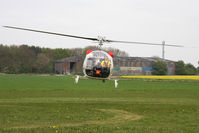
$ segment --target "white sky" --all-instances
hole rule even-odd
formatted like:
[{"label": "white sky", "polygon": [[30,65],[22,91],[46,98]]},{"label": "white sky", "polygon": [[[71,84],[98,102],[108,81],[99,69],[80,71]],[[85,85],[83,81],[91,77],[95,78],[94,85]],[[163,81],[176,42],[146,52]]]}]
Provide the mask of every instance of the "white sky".
[{"label": "white sky", "polygon": [[[166,51],[165,55],[166,59],[175,60],[183,60],[187,63],[191,63],[198,67],[199,55],[199,1],[197,0],[0,0],[0,26],[5,25],[15,26],[62,33],[76,35],[92,37],[102,36],[106,36],[106,39],[128,41],[136,41],[160,43],[164,40],[169,44],[174,44],[183,45],[187,47],[194,46],[197,48],[184,48],[166,47]],[[90,41],[84,40],[44,34],[17,30],[0,27],[0,44],[5,44],[10,45],[14,44],[19,45],[24,44],[54,48],[67,48],[84,47],[90,45],[95,45],[97,44]],[[104,46],[109,46],[123,50],[130,54],[132,56],[137,56],[144,57],[157,56],[161,57],[162,48],[158,46],[153,46],[129,44],[119,44],[112,43]]]}]

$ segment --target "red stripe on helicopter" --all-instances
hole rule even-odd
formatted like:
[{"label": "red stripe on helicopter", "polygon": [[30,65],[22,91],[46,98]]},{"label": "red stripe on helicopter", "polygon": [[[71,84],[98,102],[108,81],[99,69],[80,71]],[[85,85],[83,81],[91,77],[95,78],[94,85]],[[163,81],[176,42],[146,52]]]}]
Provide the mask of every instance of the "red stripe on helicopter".
[{"label": "red stripe on helicopter", "polygon": [[107,53],[110,55],[113,59],[114,56],[112,52],[111,51]]},{"label": "red stripe on helicopter", "polygon": [[90,49],[86,51],[88,52],[86,53],[87,55],[93,51]]}]

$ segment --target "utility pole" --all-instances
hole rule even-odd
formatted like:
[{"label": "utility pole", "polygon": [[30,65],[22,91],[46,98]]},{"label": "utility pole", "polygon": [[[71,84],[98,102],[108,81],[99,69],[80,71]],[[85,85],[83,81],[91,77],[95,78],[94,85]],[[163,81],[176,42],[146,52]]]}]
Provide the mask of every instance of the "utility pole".
[{"label": "utility pole", "polygon": [[162,44],[162,59],[165,59],[165,41],[163,41]]}]

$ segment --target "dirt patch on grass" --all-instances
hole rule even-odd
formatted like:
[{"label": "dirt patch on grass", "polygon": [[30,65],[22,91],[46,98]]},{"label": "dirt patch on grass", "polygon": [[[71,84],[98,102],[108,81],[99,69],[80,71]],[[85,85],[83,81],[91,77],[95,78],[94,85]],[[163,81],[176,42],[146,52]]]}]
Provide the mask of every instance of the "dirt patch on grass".
[{"label": "dirt patch on grass", "polygon": [[138,120],[144,117],[141,116],[130,112],[128,112],[123,110],[111,109],[99,109],[100,111],[108,113],[113,113],[114,115],[115,116],[111,118],[104,121],[104,124],[111,123],[119,123],[131,120]]},{"label": "dirt patch on grass", "polygon": [[[99,125],[108,124],[113,124],[122,123],[128,121],[134,120],[138,120],[143,118],[144,117],[133,113],[122,110],[112,109],[98,109],[98,110],[103,112],[108,113],[114,114],[115,115],[111,118],[104,120],[87,121],[78,122],[68,123],[64,123],[58,124],[57,123],[56,128],[59,127],[63,127],[80,126],[90,124],[95,124]],[[53,125],[52,125],[48,123],[43,123],[39,125],[25,125],[21,126],[11,127],[8,129],[18,128],[16,129],[21,128],[39,128],[48,127],[53,128]]]},{"label": "dirt patch on grass", "polygon": [[95,124],[99,125],[106,124],[113,124],[120,123],[132,120],[138,120],[142,118],[143,118],[143,116],[137,115],[130,112],[128,112],[123,110],[109,109],[98,109],[101,111],[107,113],[113,113],[114,115],[114,117],[104,120],[91,121],[87,121],[75,123],[68,124],[70,123],[63,124],[59,124],[60,127],[73,126],[79,126],[89,124]]}]

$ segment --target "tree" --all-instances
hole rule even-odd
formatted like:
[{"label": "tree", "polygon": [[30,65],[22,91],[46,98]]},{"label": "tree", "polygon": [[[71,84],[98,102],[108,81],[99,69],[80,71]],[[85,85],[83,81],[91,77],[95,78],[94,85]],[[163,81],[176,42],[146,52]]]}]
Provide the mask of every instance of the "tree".
[{"label": "tree", "polygon": [[37,55],[37,59],[35,64],[36,68],[36,72],[40,73],[44,73],[48,70],[47,69],[49,63],[49,59],[45,54],[41,53]]},{"label": "tree", "polygon": [[88,46],[84,48],[83,51],[83,55],[87,55],[86,54],[89,49],[93,50],[97,50],[101,49],[97,46]]},{"label": "tree", "polygon": [[176,67],[175,74],[178,75],[186,75],[185,63],[181,60],[177,62]]},{"label": "tree", "polygon": [[[109,51],[113,52],[114,57],[115,56],[122,57],[128,57],[129,56],[128,53],[124,52],[126,51],[122,51],[120,50],[115,48],[109,47],[108,48],[104,47],[105,48],[101,49],[107,52],[111,52]],[[98,50],[101,48],[97,46],[88,46],[84,48],[83,51],[83,55],[86,55],[87,50],[91,49],[92,50]]]},{"label": "tree", "polygon": [[191,64],[190,63],[186,64],[181,60],[177,62],[176,67],[176,72],[175,70],[176,75],[196,75],[197,73],[197,69]]},{"label": "tree", "polygon": [[186,75],[196,75],[197,73],[197,69],[191,64],[189,63],[185,65]]},{"label": "tree", "polygon": [[9,51],[9,47],[7,46],[3,46],[1,43],[0,48],[0,71],[3,72],[5,67],[7,67],[9,63],[10,57],[11,56]]},{"label": "tree", "polygon": [[69,57],[71,55],[71,51],[68,49],[56,48],[58,49],[53,50],[54,52],[54,59],[59,59]]},{"label": "tree", "polygon": [[199,73],[199,60],[198,62],[197,73],[198,75]]},{"label": "tree", "polygon": [[19,46],[18,50],[18,54],[15,56],[18,56],[19,62],[14,62],[16,63],[20,63],[20,68],[19,72],[22,73],[32,73],[32,69],[36,59],[36,55],[34,51],[27,45],[22,45],[20,46]]},{"label": "tree", "polygon": [[82,48],[72,48],[74,49],[70,49],[71,53],[71,56],[79,56],[83,55],[83,51],[84,52]]},{"label": "tree", "polygon": [[108,52],[112,51],[114,56],[123,57],[128,57],[129,56],[128,53],[127,53],[124,51],[120,50],[116,48],[109,47],[107,48],[103,48],[104,51]]},{"label": "tree", "polygon": [[168,67],[166,63],[167,62],[161,61],[163,60],[159,60],[153,64],[153,69],[152,74],[155,75],[166,75],[168,71]]}]

